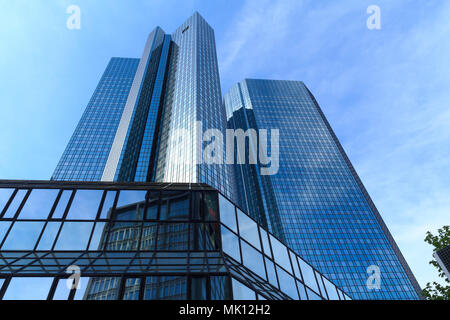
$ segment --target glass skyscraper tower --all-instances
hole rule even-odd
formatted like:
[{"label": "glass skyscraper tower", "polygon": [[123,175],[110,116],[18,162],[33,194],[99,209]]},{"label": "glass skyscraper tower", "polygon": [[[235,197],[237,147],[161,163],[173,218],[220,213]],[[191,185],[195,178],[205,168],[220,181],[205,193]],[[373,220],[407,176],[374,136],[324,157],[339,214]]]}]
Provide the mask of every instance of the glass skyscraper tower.
[{"label": "glass skyscraper tower", "polygon": [[[47,299],[325,299],[417,299],[420,288],[312,95],[302,83],[293,81],[247,80],[235,85],[222,101],[214,35],[214,31],[199,14],[195,13],[172,34],[167,34],[158,26],[148,36],[141,58],[112,58],[58,164],[50,181],[0,181],[0,299],[18,297],[23,276],[45,290]],[[280,151],[279,171],[273,175],[261,175],[259,164],[203,163],[203,132],[210,128],[223,133],[228,129],[279,129]],[[76,289],[65,290],[66,267],[77,265],[88,284],[83,293]],[[369,289],[367,269],[371,264],[380,268],[381,284],[380,289]]]},{"label": "glass skyscraper tower", "polygon": [[[244,164],[236,165],[237,202],[260,223],[266,226],[298,253],[304,257],[352,296],[358,299],[417,299],[421,289],[381,217],[312,94],[301,81],[283,81],[247,79],[233,86],[225,96],[225,102],[229,127],[236,129],[279,129],[279,171],[273,175],[261,175],[256,165]],[[367,282],[368,277],[367,268],[373,265],[380,269],[380,289],[368,289]]]},{"label": "glass skyscraper tower", "polygon": [[[201,163],[202,149],[201,131],[195,126],[197,122],[201,123],[202,129],[214,128],[224,131],[226,127],[226,115],[222,102],[214,34],[213,28],[196,12],[171,35],[167,34],[159,27],[151,32],[147,40],[141,59],[112,58],[89,104],[53,175],[53,180],[64,180],[142,182],[148,181],[167,182],[199,182],[206,183],[218,189],[228,196],[232,197],[232,175],[228,166],[217,164],[206,165]],[[180,128],[190,135],[188,139],[177,140],[175,136]],[[185,160],[176,163],[172,160],[175,156]]]}]

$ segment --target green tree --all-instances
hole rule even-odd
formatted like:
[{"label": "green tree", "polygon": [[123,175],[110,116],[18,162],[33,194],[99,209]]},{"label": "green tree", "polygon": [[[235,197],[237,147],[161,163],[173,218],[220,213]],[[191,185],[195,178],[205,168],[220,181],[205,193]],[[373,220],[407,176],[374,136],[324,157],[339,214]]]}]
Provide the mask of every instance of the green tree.
[{"label": "green tree", "polygon": [[[422,295],[429,300],[450,300],[450,281],[449,279],[447,279],[442,269],[435,259],[434,259],[428,263],[432,265],[438,269],[439,277],[443,278],[446,285],[443,285],[436,282],[430,283],[428,282],[426,286],[422,291]],[[445,226],[438,230],[438,234],[434,235],[428,231],[424,240],[428,243],[434,247],[433,252],[438,251],[443,248],[450,245],[450,226]]]}]

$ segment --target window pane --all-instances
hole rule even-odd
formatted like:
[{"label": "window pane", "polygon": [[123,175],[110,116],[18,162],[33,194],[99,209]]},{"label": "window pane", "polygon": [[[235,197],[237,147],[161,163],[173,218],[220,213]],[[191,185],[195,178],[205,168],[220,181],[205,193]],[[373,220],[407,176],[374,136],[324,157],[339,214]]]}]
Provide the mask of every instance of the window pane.
[{"label": "window pane", "polygon": [[239,262],[241,262],[240,255],[239,241],[237,236],[225,227],[221,225],[222,243],[222,248],[223,252],[227,254]]},{"label": "window pane", "polygon": [[49,222],[45,227],[45,229],[37,247],[38,250],[50,250],[52,247],[57,234],[61,224],[60,222]]},{"label": "window pane", "polygon": [[299,300],[294,278],[280,268],[277,267],[277,271],[279,279],[280,287],[281,290],[292,298],[296,300]]},{"label": "window pane", "polygon": [[155,220],[158,219],[159,196],[159,192],[151,192],[149,196],[147,202],[148,200],[146,218],[147,219]]},{"label": "window pane", "polygon": [[251,289],[246,286],[233,278],[232,280],[233,294],[233,300],[255,300],[256,298],[255,292]]},{"label": "window pane", "polygon": [[120,278],[112,277],[102,277],[98,278],[90,278],[88,282],[87,289],[86,287],[87,295],[82,299],[89,300],[117,300],[117,296],[118,290],[120,283]]},{"label": "window pane", "polygon": [[103,190],[77,190],[74,198],[70,207],[67,217],[67,219],[73,219],[92,220],[96,218],[102,195],[103,195]]},{"label": "window pane", "polygon": [[316,278],[318,282],[320,290],[321,293],[324,298],[327,298],[327,295],[325,291],[323,283],[321,279],[322,279],[322,277],[319,273],[315,272]]},{"label": "window pane", "polygon": [[80,300],[84,299],[85,294],[89,284],[90,278],[88,277],[81,277],[79,283],[79,285],[75,292],[74,300]]},{"label": "window pane", "polygon": [[3,298],[5,300],[43,300],[47,299],[48,295],[53,279],[49,277],[13,277],[10,282],[6,292]]},{"label": "window pane", "polygon": [[271,284],[277,288],[279,288],[277,280],[275,271],[275,267],[272,261],[266,258],[265,259],[266,266],[268,277],[268,279]]},{"label": "window pane", "polygon": [[322,300],[322,298],[314,292],[308,288],[307,287],[307,292],[309,300]]},{"label": "window pane", "polygon": [[298,260],[301,270],[303,276],[303,280],[305,284],[317,292],[319,292],[318,286],[316,281],[312,267],[305,262],[300,258],[298,258]]},{"label": "window pane", "polygon": [[53,205],[59,190],[53,189],[33,189],[19,215],[19,219],[46,219],[48,216]]},{"label": "window pane", "polygon": [[102,219],[110,218],[116,195],[117,192],[115,191],[107,191],[107,193],[105,197],[105,199],[102,206],[100,217]]},{"label": "window pane", "polygon": [[263,246],[263,250],[266,255],[272,258],[272,255],[268,239],[268,234],[264,229],[260,228],[259,229],[259,230],[261,234],[261,238]]},{"label": "window pane", "polygon": [[5,242],[2,247],[2,250],[30,250],[34,249],[34,247],[43,227],[44,222],[15,222]]},{"label": "window pane", "polygon": [[270,239],[272,246],[273,253],[275,262],[284,268],[291,273],[292,273],[292,271],[289,259],[288,252],[286,246],[279,241],[271,235],[270,234]]},{"label": "window pane", "polygon": [[204,277],[192,277],[191,280],[191,299],[194,300],[206,300],[206,278]]},{"label": "window pane", "polygon": [[157,250],[188,250],[188,223],[165,223],[159,225],[158,233],[157,246]]},{"label": "window pane", "polygon": [[330,281],[325,278],[323,278],[324,282],[328,295],[329,299],[332,300],[339,300],[339,297],[337,293],[336,288]]},{"label": "window pane", "polygon": [[145,199],[146,191],[126,190],[122,190],[119,195],[119,199],[115,211],[115,218],[119,220],[139,220],[143,218],[145,207]]},{"label": "window pane", "polygon": [[151,276],[146,278],[144,300],[181,300],[187,298],[187,278],[183,276]]},{"label": "window pane", "polygon": [[256,250],[243,241],[241,241],[242,251],[243,265],[257,274],[264,279],[266,279],[266,277],[262,255]]},{"label": "window pane", "polygon": [[162,200],[161,200],[163,204],[161,208],[160,219],[163,220],[187,220],[189,217],[189,193],[187,192],[167,191],[162,193]]},{"label": "window pane", "polygon": [[123,222],[119,221],[112,224],[109,233],[108,241],[105,247],[109,250],[121,251],[126,250],[138,250],[139,239],[141,228],[141,222]]},{"label": "window pane", "polygon": [[8,208],[3,217],[4,218],[10,218],[14,217],[24,197],[28,190],[25,190],[21,189],[23,190],[18,190],[18,191],[14,197]]},{"label": "window pane", "polygon": [[157,235],[157,230],[158,224],[155,222],[145,222],[144,224],[142,237],[141,241],[140,250],[154,250],[155,248],[156,239]]},{"label": "window pane", "polygon": [[62,218],[63,215],[67,206],[67,204],[69,200],[72,193],[72,190],[64,190],[62,193],[57,205],[57,206],[53,214],[52,213],[52,218]]},{"label": "window pane", "polygon": [[227,300],[231,299],[231,289],[229,285],[229,280],[228,276],[210,276],[210,292],[211,300]]},{"label": "window pane", "polygon": [[296,256],[293,252],[289,250],[289,252],[295,275],[298,279],[301,279],[301,276],[297,262]]},{"label": "window pane", "polygon": [[70,280],[68,279],[59,279],[57,285],[54,295],[52,300],[68,300],[68,299],[70,292]]},{"label": "window pane", "polygon": [[15,189],[1,188],[0,189],[0,215],[4,208],[4,207],[8,201],[14,190]]},{"label": "window pane", "polygon": [[92,230],[93,222],[64,222],[61,232],[58,238],[56,243],[55,250],[86,250],[89,238]]},{"label": "window pane", "polygon": [[141,279],[139,278],[129,278],[125,280],[125,286],[124,291],[123,300],[139,300],[139,295]]},{"label": "window pane", "polygon": [[104,222],[97,222],[95,226],[94,232],[89,246],[89,250],[102,250],[102,246],[99,244],[103,242],[103,238],[106,237],[106,223]]},{"label": "window pane", "polygon": [[249,242],[258,249],[261,250],[260,242],[259,237],[257,225],[254,221],[241,211],[242,210],[237,209],[238,222],[240,235],[242,237]]},{"label": "window pane", "polygon": [[215,192],[206,192],[205,195],[205,220],[208,221],[217,221],[218,219],[217,198],[217,193]]},{"label": "window pane", "polygon": [[11,222],[7,221],[0,221],[0,245],[2,241],[11,224]]},{"label": "window pane", "polygon": [[236,232],[237,232],[236,222],[235,211],[235,206],[229,201],[219,194],[219,198],[220,218],[221,222],[223,223],[231,229]]},{"label": "window pane", "polygon": [[306,295],[305,287],[300,281],[296,281],[297,285],[300,295],[301,300],[308,300],[307,296]]}]

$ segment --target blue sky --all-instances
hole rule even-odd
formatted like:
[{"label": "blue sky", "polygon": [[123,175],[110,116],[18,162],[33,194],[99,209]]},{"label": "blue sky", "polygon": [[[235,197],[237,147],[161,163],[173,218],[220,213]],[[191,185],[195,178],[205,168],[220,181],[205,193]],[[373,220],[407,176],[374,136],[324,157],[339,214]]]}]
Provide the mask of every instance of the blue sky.
[{"label": "blue sky", "polygon": [[[338,1],[297,0],[275,1],[257,0],[235,1],[99,1],[56,1],[0,0],[0,179],[49,179],[107,63],[112,56],[140,57],[148,32],[158,25],[170,33],[195,11],[199,11],[215,30],[222,87],[224,93],[236,82],[246,78],[264,78],[302,80],[313,92],[421,285],[436,278],[436,271],[427,263],[431,258],[431,248],[422,241],[427,230],[434,230],[450,222],[450,58],[450,1],[386,1],[382,0]],[[366,26],[366,8],[373,3],[381,8],[381,30],[368,30]],[[81,30],[66,29],[67,8],[72,3],[81,8]]]}]

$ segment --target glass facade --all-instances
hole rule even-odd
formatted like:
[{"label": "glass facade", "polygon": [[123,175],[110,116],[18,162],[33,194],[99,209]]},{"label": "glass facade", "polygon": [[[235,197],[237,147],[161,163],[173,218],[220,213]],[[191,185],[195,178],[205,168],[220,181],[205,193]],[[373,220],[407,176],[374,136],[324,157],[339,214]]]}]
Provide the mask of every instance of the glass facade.
[{"label": "glass facade", "polygon": [[[31,191],[29,187],[0,188],[0,202],[6,198],[0,217],[1,253],[22,248],[29,253],[3,256],[4,270],[31,272],[40,268],[54,272],[49,296],[57,295],[64,276],[62,271],[70,260],[84,268],[83,273],[88,279],[87,293],[77,297],[78,291],[63,295],[72,299],[200,298],[221,299],[230,297],[280,299],[346,299],[342,291],[328,288],[335,282],[351,297],[361,299],[417,299],[420,288],[314,98],[301,81],[246,80],[235,85],[222,101],[214,33],[213,29],[197,12],[170,35],[157,26],[148,36],[141,59],[112,58],[52,177],[55,181],[84,181],[109,183],[107,187],[97,183],[97,190],[85,190],[83,186],[35,189]],[[203,141],[204,130],[213,129],[225,135],[225,129],[280,129],[280,160],[278,174],[260,175],[263,164],[231,165],[204,162],[203,151],[210,141]],[[165,193],[160,190],[122,190],[122,181],[138,186],[142,183],[203,183],[212,186],[211,193],[202,190],[197,195],[187,189]],[[366,270],[371,264],[381,268],[381,290],[369,290],[366,284],[368,276]],[[211,198],[216,189],[239,207]],[[66,250],[76,250],[80,256],[55,254]],[[213,206],[221,205],[222,219],[217,221],[218,209]],[[7,287],[11,279],[5,276],[3,286]],[[249,158],[249,149],[257,147],[249,144],[245,157]],[[50,215],[32,218],[45,211]],[[174,270],[185,273],[181,277]]]},{"label": "glass facade", "polygon": [[[284,239],[288,245],[355,299],[417,299],[420,288],[343,150],[313,96],[302,82],[246,79],[233,87],[225,96],[228,124],[231,129],[279,129],[279,171],[273,175],[261,175],[258,165],[236,164],[238,203],[263,225],[267,225],[280,239]],[[369,289],[367,285],[368,276],[367,268],[372,265],[379,266],[381,273],[381,289]]]},{"label": "glass facade", "polygon": [[112,58],[109,63],[70,140],[53,174],[52,179],[56,180],[75,181],[97,181],[101,179],[108,157],[127,99],[135,74],[140,59],[126,58]]},{"label": "glass facade", "polygon": [[[0,181],[0,299],[107,300],[185,299],[206,300],[242,299],[349,300],[347,295],[283,243],[216,190],[204,184],[118,183],[51,182],[45,181]],[[79,281],[73,280],[77,273]]]}]

